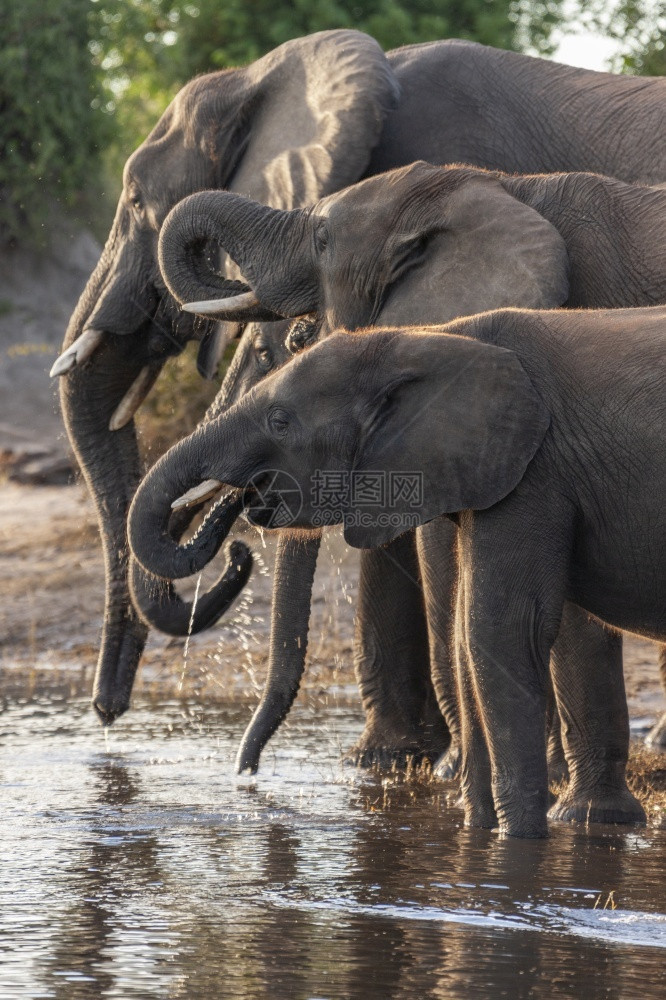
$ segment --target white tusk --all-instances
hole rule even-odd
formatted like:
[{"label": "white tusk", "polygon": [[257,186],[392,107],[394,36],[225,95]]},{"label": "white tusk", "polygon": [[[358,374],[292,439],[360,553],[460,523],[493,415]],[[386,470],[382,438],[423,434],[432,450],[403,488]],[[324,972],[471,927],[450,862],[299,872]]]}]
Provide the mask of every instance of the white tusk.
[{"label": "white tusk", "polygon": [[116,408],[109,422],[109,431],[117,431],[127,424],[150,391],[159,373],[149,366],[144,366]]},{"label": "white tusk", "polygon": [[203,315],[222,315],[244,310],[261,305],[254,292],[250,291],[242,294],[225,298],[198,301],[182,304],[183,311]]},{"label": "white tusk", "polygon": [[218,480],[214,479],[209,479],[194,487],[178,498],[171,505],[171,509],[179,509],[210,498],[224,488],[224,484]]},{"label": "white tusk", "polygon": [[50,371],[50,377],[64,375],[74,368],[88,360],[101,344],[104,338],[104,331],[93,328],[87,328],[72,345],[65,350],[55,361]]}]

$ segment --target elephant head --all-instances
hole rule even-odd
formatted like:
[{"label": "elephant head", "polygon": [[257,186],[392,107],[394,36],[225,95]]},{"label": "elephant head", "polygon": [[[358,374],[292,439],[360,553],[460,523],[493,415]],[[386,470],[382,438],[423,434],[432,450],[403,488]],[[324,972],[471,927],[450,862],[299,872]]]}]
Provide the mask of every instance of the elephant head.
[{"label": "elephant head", "polygon": [[[172,210],[159,237],[159,258],[164,278],[175,299],[186,303],[185,308],[204,315],[241,319],[246,308],[254,311],[256,303],[288,317],[310,312],[315,317],[299,324],[289,339],[302,347],[339,326],[352,330],[380,323],[441,323],[463,315],[506,306],[541,308],[561,306],[569,295],[567,248],[561,234],[540,213],[506,189],[503,175],[466,167],[439,168],[420,162],[364,181],[325,198],[307,210],[275,210],[233,193],[209,191],[189,196]],[[210,551],[213,522],[184,551],[167,531],[150,559],[154,571],[167,579],[190,573],[192,553]],[[210,298],[227,280],[208,264],[199,249],[210,239],[237,261],[249,286],[239,295]],[[197,488],[189,500],[200,496]]]},{"label": "elephant head", "polygon": [[[132,415],[154,382],[167,356],[180,351],[188,339],[200,340],[199,367],[206,375],[215,371],[224,340],[217,329],[181,313],[160,276],[157,261],[157,237],[165,216],[177,202],[192,191],[224,187],[286,210],[307,204],[361,176],[379,135],[383,119],[396,100],[396,85],[382,52],[372,39],[355,31],[329,31],[287,43],[248,67],[218,72],[195,79],[178,94],[147,139],[127,161],[116,217],[103,252],[70,320],[61,357],[52,370],[61,377],[61,402],[68,434],[96,504],[104,548],[106,576],[104,628],[92,702],[103,721],[110,722],[127,708],[133,680],[147,631],[129,602],[126,515],[141,469]],[[239,588],[240,577],[232,572],[216,598],[222,607]],[[273,311],[255,308],[251,318],[272,317]],[[222,286],[231,293],[244,286],[230,279]],[[183,525],[171,525],[177,536]]]},{"label": "elephant head", "polygon": [[[152,469],[137,492],[130,514],[129,537],[133,553],[149,569],[174,501],[201,481],[215,480],[247,491],[246,499],[255,521],[268,527],[284,496],[272,488],[276,470],[299,494],[292,521],[294,527],[318,528],[325,513],[327,522],[344,522],[346,540],[355,547],[376,547],[444,513],[489,508],[516,488],[549,427],[550,414],[513,351],[493,345],[493,319],[498,313],[473,318],[450,327],[335,334],[257,386],[226,413],[173,448]],[[321,475],[336,475],[340,488],[330,508],[320,490]]]},{"label": "elephant head", "polygon": [[[551,223],[505,188],[502,175],[466,167],[439,168],[420,162],[361,182],[323,199],[309,210],[277,211],[225,192],[205,192],[188,197],[171,212],[160,235],[160,265],[167,285],[186,310],[202,315],[238,320],[257,302],[283,316],[317,313],[319,335],[341,327],[352,330],[381,323],[441,323],[459,316],[504,306],[545,307],[562,305],[568,297],[568,262],[565,241]],[[211,268],[198,250],[208,240],[216,242],[238,262],[248,285],[244,294],[229,296],[222,277]]]}]

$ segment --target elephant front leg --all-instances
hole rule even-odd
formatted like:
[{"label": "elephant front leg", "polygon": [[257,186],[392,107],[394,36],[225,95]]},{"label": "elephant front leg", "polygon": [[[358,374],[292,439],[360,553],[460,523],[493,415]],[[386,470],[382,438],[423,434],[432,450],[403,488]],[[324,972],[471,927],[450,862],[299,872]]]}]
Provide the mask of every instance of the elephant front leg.
[{"label": "elephant front leg", "polygon": [[[486,512],[461,514],[460,555],[460,621],[455,626],[464,632],[457,646],[465,652],[460,687],[465,683],[473,696],[490,757],[491,791],[500,833],[520,837],[542,837],[547,835],[548,780],[545,730],[550,650],[559,630],[568,561],[568,545],[559,523],[549,524],[539,514],[538,499],[527,497],[527,502],[510,499]],[[467,824],[485,825],[487,810],[482,807],[488,798],[485,767],[475,773],[468,747],[479,744],[473,715],[467,708],[463,715],[463,753],[462,790]]]},{"label": "elephant front leg", "polygon": [[451,520],[441,516],[416,530],[416,538],[425,602],[430,654],[431,676],[439,707],[450,732],[450,746],[435,764],[435,775],[447,781],[458,775],[461,759],[461,734],[454,645],[454,621],[458,570],[457,559],[457,527]]},{"label": "elephant front leg", "polygon": [[422,589],[413,532],[400,537],[384,549],[362,550],[355,641],[355,667],[366,717],[364,732],[353,751],[355,761],[362,766],[387,766],[410,759],[435,761],[447,748],[450,741],[446,724],[439,709],[430,674],[428,638]]},{"label": "elephant front leg", "polygon": [[[650,745],[657,748],[666,749],[666,711],[657,722],[648,735],[646,742]],[[661,645],[659,649],[659,664],[662,690],[666,695],[666,645]]]},{"label": "elephant front leg", "polygon": [[462,572],[457,588],[455,622],[453,633],[459,700],[461,762],[460,773],[461,803],[465,812],[465,825],[474,827],[493,828],[498,824],[492,792],[491,768],[487,742],[479,709],[479,703],[473,680],[474,665],[471,658],[468,629],[469,611],[467,604],[470,592]]},{"label": "elephant front leg", "polygon": [[626,786],[626,768],[629,746],[629,722],[622,663],[622,636],[605,628],[575,604],[566,603],[560,630],[551,654],[551,671],[561,723],[562,740],[570,776],[568,787],[551,809],[549,815],[553,820],[611,823],[645,823],[645,811]]}]

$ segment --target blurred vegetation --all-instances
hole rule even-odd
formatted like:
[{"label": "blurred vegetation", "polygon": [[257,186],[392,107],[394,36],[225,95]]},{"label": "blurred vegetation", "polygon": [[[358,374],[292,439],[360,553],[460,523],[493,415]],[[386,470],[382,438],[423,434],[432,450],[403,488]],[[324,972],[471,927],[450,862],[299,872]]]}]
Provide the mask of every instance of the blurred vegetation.
[{"label": "blurred vegetation", "polygon": [[[120,191],[123,162],[149,132],[178,89],[195,74],[252,61],[288,39],[319,30],[346,26],[369,32],[386,48],[446,37],[463,37],[506,48],[550,55],[559,31],[580,27],[613,37],[618,43],[617,72],[666,74],[666,0],[0,0],[1,47],[0,52],[0,242],[47,244],[49,229],[63,213],[89,226],[101,242],[106,237]],[[189,351],[169,364],[144,409],[140,426],[156,451],[195,425],[219,383],[202,384]]]},{"label": "blurred vegetation", "polygon": [[50,226],[54,204],[91,225],[97,236],[103,240],[114,211],[124,160],[149,132],[177,90],[195,74],[251,61],[289,38],[332,27],[354,27],[372,34],[386,49],[437,38],[464,37],[501,47],[550,54],[559,30],[581,26],[617,39],[619,54],[613,68],[630,73],[666,73],[666,0],[0,0],[3,45],[0,59],[0,240],[42,241]]},{"label": "blurred vegetation", "polygon": [[597,31],[615,39],[619,45],[619,54],[613,62],[612,70],[642,75],[666,75],[666,0],[621,0],[615,4],[602,0],[593,0],[588,16]]},{"label": "blurred vegetation", "polygon": [[87,43],[94,31],[95,5],[79,0],[0,0],[0,24],[3,30],[0,51],[0,236],[4,241],[45,242],[54,201],[71,207],[99,168],[102,150],[116,139],[114,124],[102,110],[103,83],[91,56]]},{"label": "blurred vegetation", "polygon": [[168,360],[153,391],[149,395],[136,415],[136,424],[143,454],[152,462],[177,441],[194,430],[216,395],[236,347],[236,341],[228,345],[215,378],[208,381],[201,378],[196,367],[198,344],[190,343],[181,354]]}]

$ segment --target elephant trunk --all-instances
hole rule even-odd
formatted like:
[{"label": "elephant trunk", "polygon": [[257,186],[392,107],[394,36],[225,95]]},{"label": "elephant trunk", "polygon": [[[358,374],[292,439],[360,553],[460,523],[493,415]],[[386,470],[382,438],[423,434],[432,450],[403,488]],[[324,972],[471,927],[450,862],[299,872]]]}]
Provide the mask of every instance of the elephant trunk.
[{"label": "elephant trunk", "polygon": [[[184,636],[197,633],[211,627],[223,615],[249,579],[253,563],[252,553],[245,544],[239,541],[233,541],[229,548],[228,566],[211,588],[193,601],[184,600],[177,592],[172,582],[150,574],[139,564],[134,556],[130,556],[130,588],[133,602],[145,623],[173,636]],[[179,541],[202,505],[196,505],[172,514],[168,530],[174,540]]]},{"label": "elephant trunk", "polygon": [[235,540],[229,547],[228,566],[212,587],[194,601],[185,600],[178,594],[172,582],[149,574],[140,566],[134,557],[130,557],[130,586],[133,603],[139,611],[141,618],[149,625],[168,635],[182,637],[198,633],[212,627],[227,610],[248,581],[253,563],[252,554],[245,544]]},{"label": "elephant trunk", "polygon": [[106,338],[87,369],[75,368],[60,383],[62,412],[70,441],[95,504],[103,545],[106,585],[103,632],[93,691],[93,705],[104,723],[108,724],[129,707],[129,699],[136,670],[147,636],[146,626],[141,622],[131,603],[127,578],[127,547],[125,535],[126,514],[141,471],[137,442],[133,422],[115,432],[109,431],[109,423],[118,403],[125,395],[141,370],[141,365],[133,362],[127,340]]},{"label": "elephant trunk", "polygon": [[[116,264],[123,240],[123,219],[120,207],[102,255],[78,302],[67,328],[64,343],[66,362],[55,371],[67,373],[60,380],[61,407],[68,436],[96,508],[103,548],[105,571],[105,603],[102,639],[93,689],[93,705],[105,725],[127,710],[133,681],[148,632],[131,603],[128,584],[128,550],[126,538],[126,518],[129,505],[142,471],[134,425],[129,416],[120,426],[116,412],[146,370],[147,356],[136,348],[141,325],[147,325],[155,306],[155,293],[144,268],[134,267],[130,276],[122,275]],[[76,348],[94,333],[94,350]],[[151,376],[157,373],[157,365],[152,365]],[[120,331],[137,336],[120,336]]]},{"label": "elephant trunk", "polygon": [[260,702],[245,733],[236,758],[236,773],[256,772],[262,750],[288,713],[298,691],[305,666],[313,580],[321,538],[321,533],[301,535],[286,531],[280,533],[275,565],[271,627],[271,642],[268,674]]},{"label": "elephant trunk", "polygon": [[192,539],[181,546],[171,533],[172,501],[200,484],[213,464],[225,469],[223,481],[235,485],[245,485],[244,460],[225,462],[225,457],[233,455],[225,428],[226,421],[223,417],[213,423],[204,424],[191,435],[169,450],[152,468],[141,484],[133,500],[128,522],[128,536],[132,552],[138,561],[149,573],[171,580],[182,578],[200,572],[217,553],[244,505],[243,488],[233,490],[215,504]]},{"label": "elephant trunk", "polygon": [[[242,196],[222,191],[208,191],[187,196],[170,212],[161,231],[159,245],[159,260],[164,279],[170,291],[179,302],[193,305],[191,311],[201,311],[223,319],[248,321],[253,319],[274,320],[284,316],[297,316],[311,311],[316,307],[317,293],[306,214],[301,210],[283,211],[269,208]],[[212,267],[210,252],[205,253],[211,242],[230,255],[252,287],[253,297],[247,285],[224,278]]]}]

